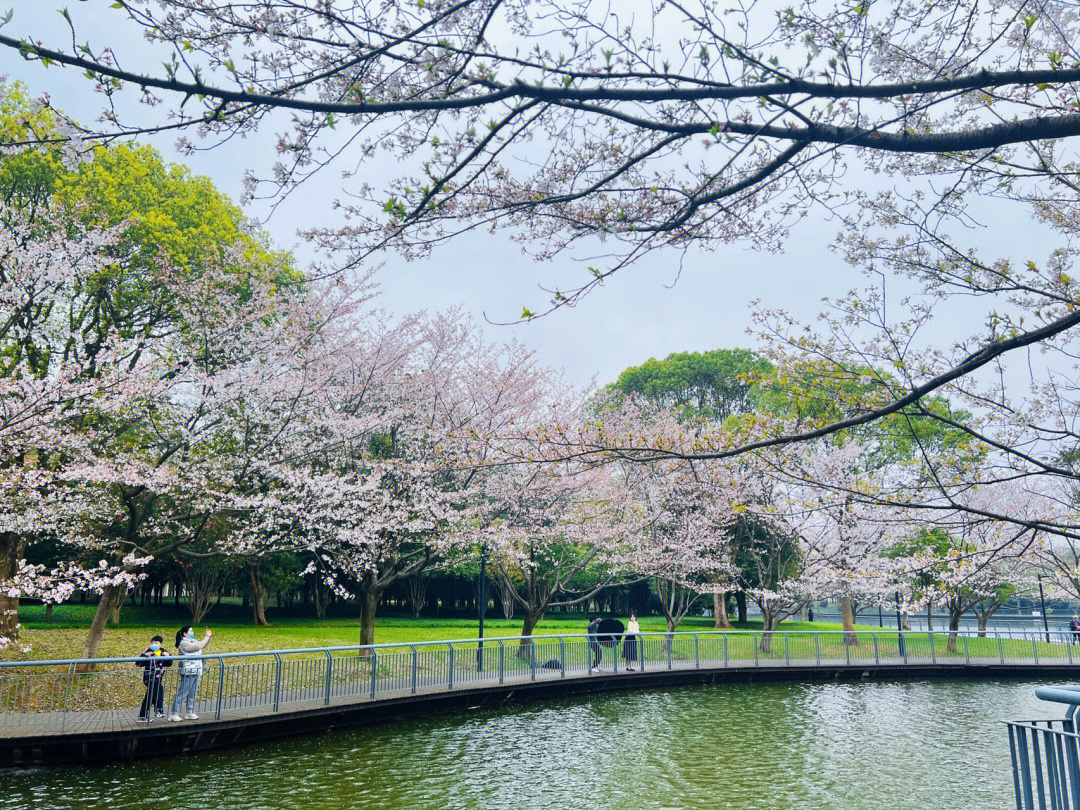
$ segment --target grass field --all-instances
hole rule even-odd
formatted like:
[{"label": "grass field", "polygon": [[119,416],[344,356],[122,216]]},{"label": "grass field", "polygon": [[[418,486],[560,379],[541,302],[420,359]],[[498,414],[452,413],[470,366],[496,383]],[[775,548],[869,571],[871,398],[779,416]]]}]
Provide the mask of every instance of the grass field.
[{"label": "grass field", "polygon": [[[356,616],[306,617],[268,610],[269,627],[253,627],[249,613],[238,604],[222,603],[196,631],[199,636],[206,625],[214,630],[214,641],[208,652],[225,652],[354,645],[359,641],[359,620]],[[19,614],[23,625],[22,643],[31,647],[28,652],[12,647],[0,654],[2,660],[64,659],[80,657],[95,605],[73,603],[56,607],[51,620],[45,620],[43,607],[25,604]],[[191,620],[185,606],[142,607],[126,605],[119,626],[108,626],[99,653],[102,657],[135,655],[143,650],[152,635],[161,633],[170,649],[177,629]],[[388,613],[377,618],[376,643],[424,642],[476,638],[478,629],[475,617],[422,617],[418,619]],[[1032,638],[1006,639],[1001,645],[996,638],[959,640],[956,651],[947,651],[947,632],[934,633],[933,653],[940,656],[1032,658],[1064,660],[1071,651],[1061,644],[1032,644]],[[801,635],[777,644],[764,657],[781,659],[788,655],[807,657],[816,654],[809,631],[840,631],[836,623],[787,621],[780,629]],[[585,632],[586,622],[580,613],[548,616],[536,629],[536,635]],[[522,622],[488,615],[484,633],[489,639],[518,636]],[[930,639],[926,633],[907,633],[909,655],[930,657]],[[691,615],[680,624],[679,631],[712,631],[713,619]],[[878,639],[882,656],[898,654],[895,631],[882,630]],[[754,644],[748,636],[730,645],[733,658],[753,657]],[[642,632],[663,632],[667,628],[662,616],[641,616],[640,621]],[[845,656],[838,636],[822,637],[829,656]],[[751,621],[735,627],[743,631],[761,631],[761,621]],[[870,655],[871,638],[859,647],[858,657]],[[859,630],[879,630],[875,625],[858,625]]]},{"label": "grass field", "polygon": [[[214,629],[214,642],[210,651],[223,652],[358,644],[359,620],[355,617],[307,617],[280,615],[268,610],[269,627],[254,627],[248,611],[236,604],[221,604],[196,631],[201,636],[203,625]],[[78,658],[96,606],[73,603],[55,607],[52,618],[46,622],[42,606],[25,604],[19,613],[23,628],[21,642],[32,647],[27,654],[11,648],[0,656],[4,660]],[[105,656],[135,655],[142,651],[153,634],[161,634],[171,649],[175,632],[191,618],[185,606],[135,607],[128,605],[123,608],[120,626],[108,626],[98,655]],[[469,639],[477,637],[478,626],[476,618],[414,618],[390,613],[377,619],[376,642],[385,643]],[[540,623],[535,634],[582,633],[587,625],[581,614],[553,614]],[[521,631],[521,620],[489,616],[485,621],[486,637],[516,637]],[[693,615],[682,622],[679,631],[713,630],[713,619]],[[820,622],[811,624],[794,621],[783,623],[784,630],[837,630],[840,625]],[[643,632],[662,632],[667,628],[662,616],[641,616],[639,620]],[[760,620],[737,625],[737,629],[761,630]]]}]

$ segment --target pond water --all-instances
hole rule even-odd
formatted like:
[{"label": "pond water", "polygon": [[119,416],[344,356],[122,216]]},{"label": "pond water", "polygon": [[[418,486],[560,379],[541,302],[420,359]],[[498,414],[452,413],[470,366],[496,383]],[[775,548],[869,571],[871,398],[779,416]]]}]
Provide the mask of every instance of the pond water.
[{"label": "pond water", "polygon": [[0,808],[149,807],[159,798],[170,808],[379,808],[383,810],[527,808],[601,810],[608,808],[809,808],[825,810],[937,810],[1014,808],[1005,719],[1061,716],[1063,708],[1035,700],[1033,680],[947,680],[813,684],[779,683],[697,686],[568,698],[544,703],[512,705],[282,740],[215,753],[87,768],[0,771]]}]

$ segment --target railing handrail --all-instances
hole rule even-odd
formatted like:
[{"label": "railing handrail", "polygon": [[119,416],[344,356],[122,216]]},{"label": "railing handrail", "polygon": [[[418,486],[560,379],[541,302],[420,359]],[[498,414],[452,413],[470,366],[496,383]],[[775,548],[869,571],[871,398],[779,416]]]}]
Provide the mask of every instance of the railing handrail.
[{"label": "railing handrail", "polygon": [[1080,705],[1080,685],[1062,685],[1064,686],[1042,687],[1036,688],[1036,697],[1044,701],[1060,703],[1071,705]]},{"label": "railing handrail", "polygon": [[[599,638],[628,635],[624,633],[564,633],[524,636],[502,636],[445,640],[388,642],[369,645],[349,645],[190,654],[176,653],[168,656],[169,661],[217,661],[234,658],[343,652],[378,651],[387,649],[488,643]],[[967,629],[933,631],[925,630],[882,629],[869,630],[752,630],[648,631],[638,632],[638,636],[672,637],[731,636],[760,636],[766,634],[778,637],[791,637],[853,635],[870,637],[901,635],[910,639],[932,635],[984,638],[1014,638],[1014,630],[989,630],[983,632]],[[114,657],[58,659],[26,661],[0,661],[0,668],[93,665],[115,663],[148,663],[148,657],[137,655]],[[1042,636],[1043,630],[1024,630],[1024,638],[1029,635]],[[151,659],[160,662],[161,658]]]}]

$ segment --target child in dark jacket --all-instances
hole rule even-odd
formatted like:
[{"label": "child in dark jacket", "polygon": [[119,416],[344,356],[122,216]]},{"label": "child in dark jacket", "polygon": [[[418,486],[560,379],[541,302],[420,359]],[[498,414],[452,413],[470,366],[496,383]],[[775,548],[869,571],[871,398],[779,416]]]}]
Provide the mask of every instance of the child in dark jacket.
[{"label": "child in dark jacket", "polygon": [[149,659],[145,662],[138,662],[136,666],[143,668],[143,681],[146,688],[146,692],[141,706],[138,722],[150,722],[149,712],[152,706],[157,718],[164,717],[163,709],[165,668],[172,665],[171,657],[168,651],[163,646],[163,638],[159,635],[152,638],[149,646],[138,657]]}]

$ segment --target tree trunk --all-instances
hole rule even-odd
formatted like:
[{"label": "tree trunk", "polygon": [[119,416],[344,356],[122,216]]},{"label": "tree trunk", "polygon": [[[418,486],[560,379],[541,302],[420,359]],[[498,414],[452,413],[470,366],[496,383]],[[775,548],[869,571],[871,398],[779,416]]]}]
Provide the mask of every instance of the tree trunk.
[{"label": "tree trunk", "polygon": [[523,638],[519,642],[518,652],[517,653],[520,658],[528,658],[532,650],[532,642],[531,637],[536,626],[543,617],[543,613],[535,613],[526,609],[522,630],[520,634]]},{"label": "tree trunk", "polygon": [[46,604],[45,609],[45,621],[51,621],[53,612],[54,604],[50,602]]},{"label": "tree trunk", "polygon": [[714,629],[733,629],[728,617],[728,598],[726,593],[722,594],[713,594],[714,606]]},{"label": "tree trunk", "polygon": [[371,645],[375,643],[375,625],[377,608],[381,592],[370,586],[364,593],[362,605],[360,645]]},{"label": "tree trunk", "polygon": [[126,596],[126,587],[110,585],[105,587],[99,600],[85,644],[83,658],[96,658],[108,618],[122,603]]},{"label": "tree trunk", "polygon": [[735,596],[737,609],[737,621],[742,624],[747,623],[747,601],[745,592],[741,590],[735,592]]},{"label": "tree trunk", "polygon": [[949,623],[949,633],[946,648],[947,653],[956,651],[959,626],[961,617],[961,613],[956,607],[950,606]]},{"label": "tree trunk", "polygon": [[928,603],[926,608],[927,614],[927,632],[933,632],[932,617],[932,603]]},{"label": "tree trunk", "polygon": [[855,620],[853,602],[850,596],[842,596],[841,601],[842,628],[845,632],[845,643],[849,646],[854,646],[858,644],[858,640],[855,631]]},{"label": "tree trunk", "polygon": [[264,626],[268,625],[265,613],[265,594],[262,587],[261,578],[257,562],[249,564],[249,571],[251,587],[251,601],[253,612],[253,622],[255,626]]},{"label": "tree trunk", "polygon": [[977,612],[978,637],[982,638],[986,638],[987,627],[989,616],[985,611]]},{"label": "tree trunk", "polygon": [[771,645],[772,635],[776,628],[773,615],[770,610],[762,609],[763,625],[763,632],[759,647],[760,652],[767,654],[771,652]]},{"label": "tree trunk", "polygon": [[18,562],[22,554],[24,544],[14,532],[1,532],[0,537],[0,637],[13,639],[17,636],[19,601],[17,596],[9,596],[6,589],[2,586],[4,582],[13,579],[18,567]]}]

